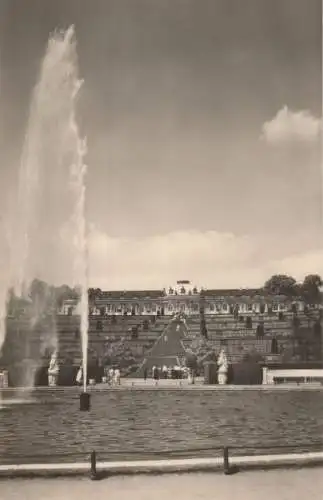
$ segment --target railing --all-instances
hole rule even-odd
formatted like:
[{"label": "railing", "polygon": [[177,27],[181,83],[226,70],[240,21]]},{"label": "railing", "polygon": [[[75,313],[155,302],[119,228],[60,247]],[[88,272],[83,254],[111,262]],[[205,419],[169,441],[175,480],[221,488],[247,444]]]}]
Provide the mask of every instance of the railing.
[{"label": "railing", "polygon": [[[304,455],[309,454],[323,462],[323,442],[302,443],[287,445],[259,444],[248,447],[232,445],[159,450],[113,450],[106,452],[102,450],[79,453],[54,454],[50,453],[42,454],[33,453],[24,455],[26,471],[32,471],[35,465],[34,471],[53,471],[59,469],[67,471],[69,467],[75,471],[88,471],[91,479],[98,479],[97,465],[105,464],[108,469],[109,464],[116,466],[126,462],[128,467],[138,462],[142,465],[148,462],[157,461],[165,463],[177,460],[187,464],[191,461],[203,459],[213,461],[217,459],[217,468],[221,468],[224,474],[231,474],[238,471],[234,463],[245,459],[246,463],[257,465],[257,459],[261,462],[261,458],[267,458],[267,465],[274,462],[269,458],[276,458],[276,466],[280,458],[282,466],[282,458],[288,458],[290,464],[293,464],[293,456],[301,459],[300,454]],[[21,467],[21,455],[11,453],[1,458],[0,471],[17,472],[17,467]]]}]

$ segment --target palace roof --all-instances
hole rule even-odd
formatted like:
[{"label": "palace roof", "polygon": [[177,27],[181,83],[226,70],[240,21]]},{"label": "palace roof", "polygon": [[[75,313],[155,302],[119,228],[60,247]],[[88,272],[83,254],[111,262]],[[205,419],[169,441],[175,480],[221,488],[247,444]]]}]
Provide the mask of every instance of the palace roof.
[{"label": "palace roof", "polygon": [[165,295],[163,290],[141,290],[139,291],[102,291],[99,297],[101,299],[138,299],[143,299],[160,298]]},{"label": "palace roof", "polygon": [[206,296],[211,296],[232,297],[236,297],[245,296],[250,297],[257,296],[261,296],[265,295],[263,290],[259,288],[260,289],[205,289],[201,290],[201,295]]}]

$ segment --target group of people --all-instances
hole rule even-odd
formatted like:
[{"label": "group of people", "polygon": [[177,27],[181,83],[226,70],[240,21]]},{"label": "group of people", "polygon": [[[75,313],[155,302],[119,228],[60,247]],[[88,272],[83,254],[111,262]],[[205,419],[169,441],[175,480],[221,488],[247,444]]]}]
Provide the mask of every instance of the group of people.
[{"label": "group of people", "polygon": [[[120,385],[121,381],[121,374],[119,369],[117,368],[106,368],[104,371],[104,377],[102,378],[102,382],[108,383],[110,385]],[[84,368],[80,367],[77,374],[76,379],[77,384],[80,385],[83,383],[83,369]],[[90,377],[89,384],[94,383],[94,380],[93,383]]]},{"label": "group of people", "polygon": [[[151,372],[151,376],[154,380],[165,379],[186,379],[192,376],[190,369],[184,366],[175,365],[170,367],[164,365],[161,367],[153,366]],[[144,379],[147,380],[149,373],[147,367],[144,371]]]},{"label": "group of people", "polygon": [[109,368],[105,370],[105,381],[110,385],[120,385],[121,381],[121,374],[119,369],[117,368]]}]

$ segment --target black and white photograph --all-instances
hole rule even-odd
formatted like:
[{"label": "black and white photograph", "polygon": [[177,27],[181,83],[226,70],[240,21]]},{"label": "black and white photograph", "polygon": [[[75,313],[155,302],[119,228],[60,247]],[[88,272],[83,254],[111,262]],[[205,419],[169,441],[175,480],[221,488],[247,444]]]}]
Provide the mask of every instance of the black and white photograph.
[{"label": "black and white photograph", "polygon": [[323,499],[323,285],[322,0],[0,0],[0,500],[114,499],[119,500],[232,500],[303,500]]}]

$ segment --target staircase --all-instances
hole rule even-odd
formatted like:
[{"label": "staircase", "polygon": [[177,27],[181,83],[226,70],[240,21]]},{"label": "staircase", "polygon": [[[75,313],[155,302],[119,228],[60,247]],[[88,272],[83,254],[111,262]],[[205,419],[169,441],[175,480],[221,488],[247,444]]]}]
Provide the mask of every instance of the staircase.
[{"label": "staircase", "polygon": [[142,377],[145,369],[150,370],[154,365],[161,367],[164,365],[169,366],[179,365],[185,357],[186,353],[183,343],[183,339],[185,338],[186,328],[182,322],[178,320],[171,320],[154,344],[150,352],[145,357],[136,374],[137,377]]}]

